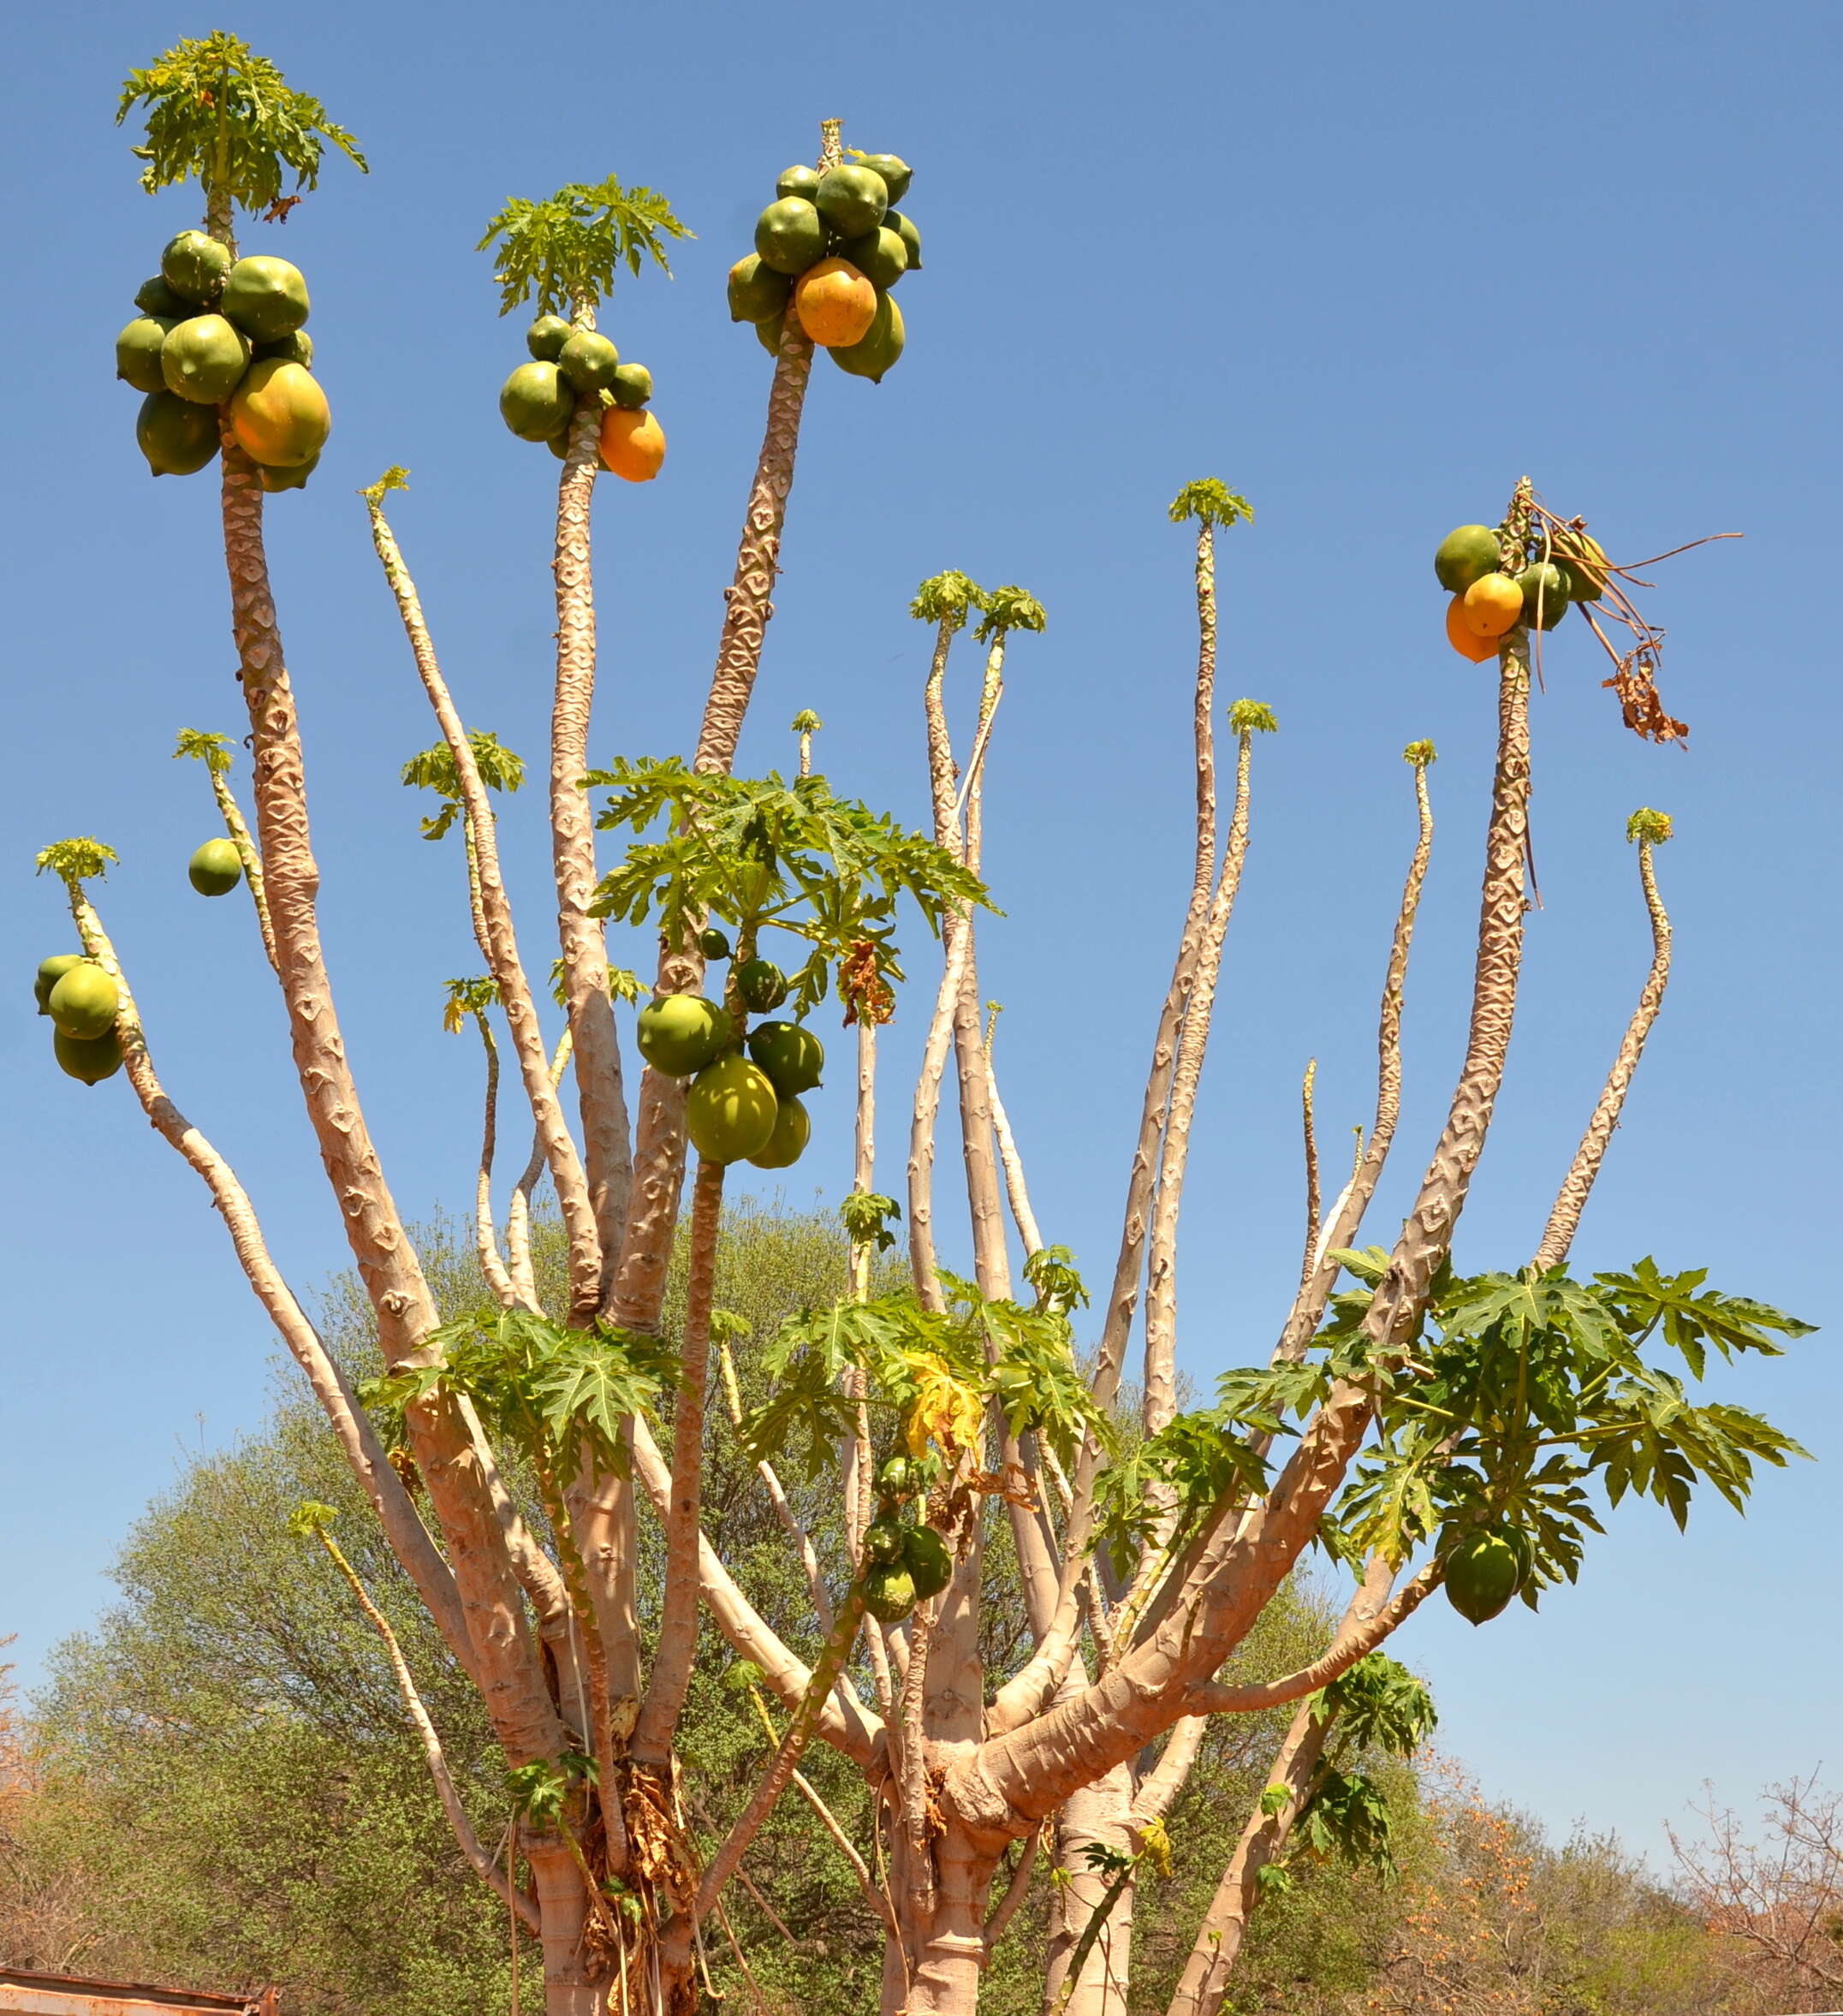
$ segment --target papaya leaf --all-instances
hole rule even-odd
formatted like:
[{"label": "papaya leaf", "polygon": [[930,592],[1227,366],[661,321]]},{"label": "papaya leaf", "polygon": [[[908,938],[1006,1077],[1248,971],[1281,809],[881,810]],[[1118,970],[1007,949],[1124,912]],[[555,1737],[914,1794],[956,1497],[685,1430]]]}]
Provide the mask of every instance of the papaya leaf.
[{"label": "papaya leaf", "polygon": [[495,279],[501,289],[502,316],[529,301],[542,313],[569,315],[579,303],[593,307],[610,294],[621,265],[638,277],[645,258],[670,275],[664,241],[696,235],[673,213],[665,197],[644,185],[627,188],[612,174],[597,184],[570,183],[541,201],[512,198],[490,221],[476,250],[495,249]]}]

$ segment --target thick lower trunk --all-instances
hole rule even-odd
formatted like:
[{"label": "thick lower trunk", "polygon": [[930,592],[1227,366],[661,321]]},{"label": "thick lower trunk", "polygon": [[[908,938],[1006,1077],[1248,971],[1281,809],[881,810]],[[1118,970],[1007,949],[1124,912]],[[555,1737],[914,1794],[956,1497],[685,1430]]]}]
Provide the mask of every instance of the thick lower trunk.
[{"label": "thick lower trunk", "polygon": [[584,1936],[587,1915],[587,1897],[581,1874],[566,1844],[554,1836],[527,1837],[526,1851],[539,1906],[545,2016],[601,2016],[607,2005],[608,1982],[605,1971],[597,1971],[586,1956]]},{"label": "thick lower trunk", "polygon": [[1095,1846],[1131,1856],[1135,1847],[1130,1824],[1133,1788],[1129,1765],[1123,1763],[1068,1799],[1057,1818],[1057,1864],[1066,1880],[1057,1888],[1043,2002],[1045,2016],[1126,2016],[1134,1900],[1131,1880],[1115,1898],[1073,1981],[1069,1972],[1074,1951],[1097,1912],[1103,1906],[1113,1880],[1106,1869],[1092,1867],[1085,1851]]},{"label": "thick lower trunk", "polygon": [[932,1841],[933,1910],[922,1918],[913,1906],[908,1858],[912,1852],[896,1829],[890,1893],[904,1932],[901,1949],[891,1945],[886,1954],[881,2016],[976,2016],[986,1956],[984,1919],[996,1861],[948,1818],[948,1827]]}]

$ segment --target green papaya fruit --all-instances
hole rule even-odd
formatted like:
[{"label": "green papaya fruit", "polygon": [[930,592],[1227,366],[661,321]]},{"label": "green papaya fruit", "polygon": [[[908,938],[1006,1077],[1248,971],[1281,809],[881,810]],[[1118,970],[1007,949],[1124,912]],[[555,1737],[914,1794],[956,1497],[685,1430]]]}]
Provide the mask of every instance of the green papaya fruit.
[{"label": "green papaya fruit", "polygon": [[311,369],[314,354],[313,337],[304,330],[298,330],[274,342],[257,344],[254,350],[255,361],[271,360],[291,362]]},{"label": "green papaya fruit", "polygon": [[134,304],[144,316],[169,320],[181,320],[193,312],[193,305],[174,291],[163,276],[157,275],[144,282],[133,297]]},{"label": "green papaya fruit", "polygon": [[877,175],[886,185],[889,204],[899,204],[909,187],[913,171],[907,164],[892,154],[867,154],[857,164]]},{"label": "green papaya fruit", "polygon": [[1434,564],[1438,582],[1451,593],[1463,593],[1474,581],[1499,568],[1501,556],[1500,537],[1496,528],[1476,524],[1457,526],[1444,538],[1436,550]]},{"label": "green papaya fruit", "polygon": [[564,380],[579,394],[599,391],[611,386],[621,359],[618,349],[609,338],[593,330],[574,330],[560,352],[556,363]]},{"label": "green papaya fruit", "polygon": [[48,1002],[52,988],[62,975],[84,962],[86,955],[80,953],[68,953],[50,957],[39,963],[34,981],[34,996],[39,1015],[49,1014]]},{"label": "green papaya fruit", "polygon": [[725,1165],[752,1157],[766,1148],[774,1133],[778,1105],[774,1088],[761,1070],[734,1050],[709,1065],[693,1079],[686,1105],[687,1135],[702,1159]]},{"label": "green papaya fruit", "polygon": [[1523,1576],[1524,1556],[1504,1531],[1483,1526],[1468,1534],[1448,1555],[1445,1583],[1446,1594],[1452,1606],[1476,1626],[1500,1615],[1515,1595]]},{"label": "green papaya fruit", "polygon": [[828,228],[842,238],[856,238],[880,226],[891,200],[887,184],[874,170],[859,165],[843,165],[828,169],[822,176],[812,202]]},{"label": "green papaya fruit", "polygon": [[792,1097],[813,1089],[821,1083],[825,1054],[818,1038],[800,1023],[765,1020],[751,1030],[746,1039],[750,1056],[768,1078],[777,1095]]},{"label": "green papaya fruit", "polygon": [[919,230],[907,215],[892,209],[886,212],[883,222],[885,227],[895,230],[903,241],[907,255],[907,271],[919,271],[922,268],[921,240]]},{"label": "green papaya fruit", "polygon": [[221,445],[217,410],[181,398],[164,390],[150,394],[143,402],[136,421],[136,439],[155,477],[169,473],[189,474],[205,467],[217,455]]},{"label": "green papaya fruit", "polygon": [[746,1008],[752,1014],[766,1014],[780,1005],[786,999],[788,990],[787,979],[781,968],[770,960],[756,957],[736,967],[734,977],[738,996]]},{"label": "green papaya fruit", "polygon": [[894,286],[903,276],[908,266],[907,247],[899,234],[885,225],[859,238],[845,241],[840,247],[840,255],[863,273],[880,290]]},{"label": "green papaya fruit", "polygon": [[922,1524],[907,1529],[905,1532],[902,1561],[910,1575],[919,1598],[926,1599],[940,1594],[953,1579],[954,1565],[952,1555],[941,1534],[930,1526]]},{"label": "green papaya fruit", "polygon": [[235,844],[227,838],[219,837],[206,841],[193,853],[187,864],[187,875],[192,887],[201,895],[214,897],[227,894],[237,885],[242,876],[242,862]]},{"label": "green papaya fruit", "polygon": [[821,178],[818,169],[802,164],[795,164],[782,171],[776,182],[776,187],[777,199],[796,198],[810,202],[818,188]]},{"label": "green papaya fruit", "polygon": [[112,1030],[92,1039],[72,1038],[61,1030],[54,1030],[53,1042],[54,1056],[61,1069],[72,1077],[92,1086],[114,1074],[122,1065],[122,1055],[119,1040]]},{"label": "green papaya fruit", "polygon": [[836,365],[849,373],[878,382],[900,357],[907,342],[903,314],[889,293],[879,294],[877,312],[869,330],[853,345],[831,348],[827,354]]},{"label": "green papaya fruit", "polygon": [[653,388],[650,370],[643,365],[631,362],[619,365],[613,372],[608,390],[615,406],[631,410],[637,410],[645,407],[651,398]]},{"label": "green papaya fruit", "polygon": [[796,1096],[776,1093],[776,1119],[766,1146],[746,1158],[754,1166],[770,1170],[792,1167],[805,1151],[811,1137],[811,1120],[806,1109]]},{"label": "green papaya fruit", "polygon": [[173,293],[195,306],[215,298],[233,262],[229,247],[201,230],[193,229],[177,234],[163,249],[161,259],[161,276]]},{"label": "green papaya fruit", "polygon": [[792,284],[788,276],[766,265],[758,254],[751,254],[732,265],[728,278],[728,301],[732,321],[759,324],[783,313],[790,296]]},{"label": "green papaya fruit", "polygon": [[318,467],[320,457],[317,453],[307,462],[288,467],[271,467],[261,464],[257,465],[259,485],[265,492],[271,494],[282,491],[304,489],[309,479]]},{"label": "green papaya fruit", "polygon": [[225,276],[219,311],[256,343],[276,342],[297,331],[309,318],[310,300],[304,277],[289,261],[268,255],[254,255],[238,259]]},{"label": "green papaya fruit", "polygon": [[875,1479],[876,1489],[881,1496],[892,1500],[901,1499],[912,1494],[916,1485],[915,1466],[907,1455],[898,1453],[887,1457],[877,1469]]},{"label": "green papaya fruit", "polygon": [[53,984],[47,998],[48,1014],[64,1035],[80,1040],[94,1040],[112,1029],[119,1009],[120,996],[116,980],[94,962],[82,961],[70,967]]},{"label": "green papaya fruit", "polygon": [[863,1552],[865,1558],[874,1564],[893,1564],[903,1556],[905,1535],[903,1526],[895,1519],[881,1517],[872,1520],[865,1529],[863,1538]]},{"label": "green papaya fruit", "polygon": [[799,197],[777,200],[762,212],[754,229],[755,252],[771,270],[787,276],[797,276],[825,255],[828,227],[813,203]]},{"label": "green papaya fruit", "polygon": [[1551,543],[1555,562],[1562,569],[1572,600],[1584,603],[1600,601],[1608,586],[1610,563],[1602,547],[1586,532],[1571,526],[1553,537]]},{"label": "green papaya fruit", "polygon": [[1523,570],[1516,578],[1524,597],[1524,620],[1528,626],[1546,630],[1553,629],[1568,612],[1569,598],[1567,580],[1560,567],[1552,562],[1537,562]]},{"label": "green papaya fruit", "polygon": [[520,439],[534,443],[544,442],[565,427],[574,413],[574,395],[553,361],[534,361],[517,367],[503,384],[499,397],[499,408],[507,426]]},{"label": "green papaya fruit", "polygon": [[730,940],[722,929],[708,925],[699,933],[698,943],[700,953],[706,960],[726,960],[731,957],[732,950]]},{"label": "green papaya fruit", "polygon": [[175,324],[166,334],[161,349],[161,367],[167,391],[200,405],[221,405],[237,388],[250,364],[252,348],[245,334],[221,314],[197,314]]},{"label": "green papaya fruit", "polygon": [[554,456],[560,461],[567,461],[569,449],[570,427],[567,426],[547,438],[547,445]]},{"label": "green papaya fruit", "polygon": [[160,358],[165,337],[176,324],[173,318],[142,316],[127,324],[116,338],[116,377],[143,394],[163,390],[166,385]]},{"label": "green papaya fruit", "polygon": [[885,1623],[895,1624],[905,1619],[914,1608],[918,1593],[914,1580],[907,1567],[897,1564],[877,1564],[866,1570],[862,1586],[865,1608],[872,1616]]},{"label": "green papaya fruit", "polygon": [[689,1077],[704,1069],[734,1041],[734,1025],[728,1011],[714,1002],[698,995],[675,994],[657,997],[640,1012],[637,1022],[637,1045],[645,1062],[668,1076]]},{"label": "green papaya fruit", "polygon": [[778,357],[781,349],[786,318],[784,312],[755,325],[755,333],[763,348],[772,356]]},{"label": "green papaya fruit", "polygon": [[526,336],[527,348],[533,359],[541,361],[556,362],[572,332],[570,323],[551,313],[539,317],[531,326]]}]

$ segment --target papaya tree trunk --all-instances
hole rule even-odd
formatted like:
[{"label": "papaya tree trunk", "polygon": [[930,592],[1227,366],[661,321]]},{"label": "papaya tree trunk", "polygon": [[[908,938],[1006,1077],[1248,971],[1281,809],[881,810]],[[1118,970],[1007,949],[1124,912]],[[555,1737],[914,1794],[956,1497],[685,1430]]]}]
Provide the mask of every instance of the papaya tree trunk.
[{"label": "papaya tree trunk", "polygon": [[[1117,1878],[1091,1863],[1085,1851],[1094,1846],[1131,1856],[1136,1847],[1130,1824],[1133,1787],[1130,1766],[1122,1762],[1097,1781],[1073,1793],[1056,1817],[1057,1861],[1065,1878],[1055,1888],[1043,2007],[1045,2016],[1126,2016],[1135,1896],[1132,1876],[1116,1887]],[[1069,1977],[1075,1951],[1097,1910],[1107,1913],[1075,1978]]]}]

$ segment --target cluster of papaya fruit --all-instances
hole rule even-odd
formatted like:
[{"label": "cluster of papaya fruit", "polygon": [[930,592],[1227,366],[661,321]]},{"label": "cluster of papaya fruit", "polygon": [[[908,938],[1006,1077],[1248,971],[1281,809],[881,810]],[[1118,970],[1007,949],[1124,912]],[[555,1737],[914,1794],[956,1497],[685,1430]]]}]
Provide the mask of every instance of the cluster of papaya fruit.
[{"label": "cluster of papaya fruit", "polygon": [[889,292],[907,271],[921,267],[920,235],[907,216],[893,207],[907,191],[912,171],[898,157],[861,153],[852,163],[820,171],[800,165],[786,169],[776,182],[776,199],[760,214],[754,234],[755,252],[733,266],[728,277],[731,319],[752,324],[765,349],[778,354],[788,315],[845,371],[877,382],[901,354],[906,339],[902,314]]},{"label": "cluster of papaya fruit", "polygon": [[[811,1121],[799,1096],[819,1085],[823,1067],[823,1046],[801,1023],[777,1020],[762,1021],[741,1035],[730,1009],[700,995],[678,994],[657,997],[638,1016],[637,1044],[647,1063],[669,1076],[692,1078],[687,1106],[687,1133],[703,1160],[724,1164],[744,1161],[762,1169],[786,1169],[798,1161],[810,1139]],[[778,966],[756,957],[737,964],[729,978],[738,1004],[749,1014],[768,1013],[786,1000],[789,984]],[[732,951],[725,933],[711,926],[700,935],[700,948],[707,959],[729,959]]]},{"label": "cluster of papaya fruit", "polygon": [[652,394],[652,377],[645,365],[622,362],[614,342],[596,330],[577,328],[555,314],[544,314],[532,325],[526,340],[532,360],[516,368],[504,383],[499,396],[500,413],[510,431],[521,440],[545,443],[560,461],[568,455],[568,435],[580,395],[596,395],[603,406],[598,451],[603,467],[627,481],[645,482],[656,477],[666,455],[666,438],[656,417],[646,410]]},{"label": "cluster of papaya fruit", "polygon": [[924,1523],[909,1523],[902,1518],[902,1504],[916,1495],[919,1482],[915,1464],[907,1455],[895,1454],[881,1464],[875,1478],[879,1502],[876,1515],[865,1531],[862,1548],[865,1562],[862,1587],[865,1608],[885,1624],[899,1623],[912,1612],[917,1602],[938,1595],[947,1587],[953,1573],[953,1557],[941,1533]]},{"label": "cluster of papaya fruit", "polygon": [[1476,1527],[1457,1543],[1448,1557],[1444,1587],[1450,1604],[1476,1626],[1501,1614],[1534,1573],[1534,1552],[1529,1536],[1521,1529],[1507,1523]]},{"label": "cluster of papaya fruit", "polygon": [[1535,535],[1528,549],[1515,546],[1507,557],[1501,529],[1477,524],[1457,526],[1441,542],[1435,557],[1436,577],[1450,595],[1445,631],[1454,651],[1475,663],[1496,655],[1502,638],[1519,625],[1551,630],[1564,618],[1571,604],[1599,601],[1608,585],[1609,564],[1602,548],[1582,529],[1569,526]]},{"label": "cluster of papaya fruit", "polygon": [[67,1074],[91,1085],[102,1081],[121,1068],[123,1056],[114,1028],[121,1002],[116,978],[81,953],[57,954],[39,962],[33,988],[39,1013],[52,1020],[55,1060]]},{"label": "cluster of papaya fruit", "polygon": [[331,429],[329,403],[311,371],[313,343],[303,327],[309,316],[308,290],[300,270],[286,260],[261,254],[234,259],[229,247],[203,231],[188,229],[172,239],[162,253],[161,269],[134,296],[139,313],[116,339],[116,376],[145,395],[136,425],[137,441],[154,475],[196,473],[218,455],[222,420],[254,463],[265,492],[301,488],[311,475]]}]

